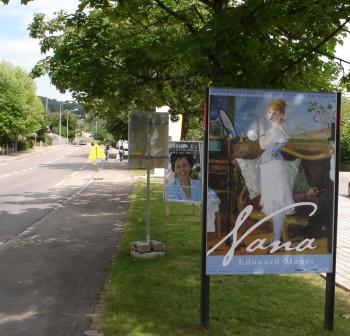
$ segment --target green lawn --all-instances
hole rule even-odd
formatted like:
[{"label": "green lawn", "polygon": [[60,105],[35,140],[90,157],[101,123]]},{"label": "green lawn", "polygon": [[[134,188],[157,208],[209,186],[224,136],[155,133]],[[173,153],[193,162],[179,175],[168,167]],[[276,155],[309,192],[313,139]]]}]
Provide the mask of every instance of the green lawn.
[{"label": "green lawn", "polygon": [[151,238],[165,243],[167,248],[165,256],[147,260],[130,256],[130,243],[135,240],[145,240],[145,202],[146,192],[144,179],[135,183],[134,192],[130,206],[128,220],[123,239],[113,263],[107,289],[101,328],[104,336],[186,336],[209,335],[280,336],[285,335],[292,336],[327,335],[346,336],[350,335],[350,294],[338,288],[336,293],[335,326],[333,333],[323,330],[325,281],[317,274],[294,275],[224,276],[211,276],[210,299],[210,321],[208,330],[201,328],[199,324],[200,298],[200,269],[201,241],[200,208],[196,207],[194,216],[192,212],[192,205],[171,203],[171,214],[168,220],[165,215],[165,205],[162,200],[163,194],[161,181],[152,183],[151,220]]}]

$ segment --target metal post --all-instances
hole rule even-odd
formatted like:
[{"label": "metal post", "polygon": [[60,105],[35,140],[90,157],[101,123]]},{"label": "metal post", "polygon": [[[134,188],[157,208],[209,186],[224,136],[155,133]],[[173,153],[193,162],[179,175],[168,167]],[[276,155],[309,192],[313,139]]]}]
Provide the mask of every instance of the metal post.
[{"label": "metal post", "polygon": [[208,170],[208,106],[208,100],[209,96],[207,91],[207,96],[206,103],[204,109],[204,130],[203,163],[202,204],[202,246],[201,271],[201,285],[200,308],[200,323],[202,327],[208,328],[209,324],[209,305],[210,279],[208,275],[206,275],[206,255],[207,223],[207,192]]},{"label": "metal post", "polygon": [[60,105],[59,121],[59,143],[61,143],[61,125],[62,115],[61,117],[62,112],[62,108],[63,104]]},{"label": "metal post", "polygon": [[147,158],[147,194],[146,213],[146,242],[150,242],[151,238],[149,237],[151,236],[150,231],[150,134],[149,125],[150,121],[148,118],[147,127],[147,142],[146,146]]},{"label": "metal post", "polygon": [[69,130],[68,126],[69,122],[69,112],[71,111],[67,110],[67,114],[66,127],[66,141],[67,145],[69,143],[69,139],[68,134]]},{"label": "metal post", "polygon": [[334,193],[333,228],[333,235],[332,254],[333,258],[332,263],[332,267],[333,269],[331,273],[327,273],[326,278],[325,308],[324,329],[329,330],[333,330],[334,322],[335,291],[335,287],[336,283],[335,281],[336,273],[336,260],[337,238],[338,200],[338,193],[339,189],[338,185],[339,181],[339,148],[340,120],[341,95],[342,94],[338,93],[337,98],[337,114],[336,133],[335,168]]},{"label": "metal post", "polygon": [[97,180],[99,177],[99,164],[98,153],[98,149],[96,145],[96,161],[97,175]]},{"label": "metal post", "polygon": [[62,114],[62,106],[74,103],[73,101],[67,101],[61,104],[60,105],[59,121],[59,143],[61,143],[61,130]]}]

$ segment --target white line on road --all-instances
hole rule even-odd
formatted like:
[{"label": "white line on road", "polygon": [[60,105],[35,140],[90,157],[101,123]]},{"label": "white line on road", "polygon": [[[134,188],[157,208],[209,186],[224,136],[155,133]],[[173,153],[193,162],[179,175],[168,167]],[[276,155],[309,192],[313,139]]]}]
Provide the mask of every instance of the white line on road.
[{"label": "white line on road", "polygon": [[0,243],[0,253],[1,253],[9,246],[10,246],[30,232],[34,229],[34,227],[43,221],[48,217],[54,213],[54,212],[65,204],[69,202],[73,199],[81,194],[93,181],[93,177],[92,177],[82,186],[74,193],[70,196],[66,197],[55,206],[52,210],[45,214],[40,218],[33,223],[23,231],[18,234],[14,237],[5,243],[3,244]]},{"label": "white line on road", "polygon": [[[49,164],[60,160],[71,154],[71,153],[75,151],[71,150],[70,152],[65,155],[59,157],[49,161],[43,164],[39,164],[38,166],[34,167],[27,168],[22,170],[10,173],[3,175],[0,176],[0,179],[6,177],[10,177],[14,175],[18,175],[18,174],[27,172],[30,170],[39,169],[37,168],[44,167]],[[42,155],[44,153],[40,153],[36,155],[32,155],[31,158],[34,157]],[[25,159],[20,159],[16,161],[19,162],[20,162],[28,158],[23,158]],[[87,166],[85,165],[78,170],[81,170],[85,168]],[[63,181],[58,184],[59,186],[60,184],[61,183],[65,182]],[[75,175],[70,175],[73,176]]]}]

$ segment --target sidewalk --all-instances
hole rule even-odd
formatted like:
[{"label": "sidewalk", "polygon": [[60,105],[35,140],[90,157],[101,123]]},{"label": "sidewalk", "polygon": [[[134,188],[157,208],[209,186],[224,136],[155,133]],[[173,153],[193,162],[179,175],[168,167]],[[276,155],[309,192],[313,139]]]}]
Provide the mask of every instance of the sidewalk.
[{"label": "sidewalk", "polygon": [[101,164],[99,176],[91,180],[81,189],[54,210],[0,249],[2,281],[0,308],[0,335],[33,336],[70,336],[97,335],[93,322],[96,318],[96,305],[104,285],[110,264],[115,252],[125,224],[132,182],[126,163],[112,160]]}]

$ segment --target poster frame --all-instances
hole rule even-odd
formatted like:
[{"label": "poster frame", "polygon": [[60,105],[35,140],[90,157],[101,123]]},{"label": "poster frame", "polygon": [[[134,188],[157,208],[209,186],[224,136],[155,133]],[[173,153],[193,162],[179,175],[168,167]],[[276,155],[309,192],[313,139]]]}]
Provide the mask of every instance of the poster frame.
[{"label": "poster frame", "polygon": [[[204,106],[203,127],[204,131],[203,154],[203,209],[202,224],[202,249],[201,272],[201,286],[200,309],[200,320],[201,326],[208,328],[209,322],[209,308],[210,278],[211,274],[206,273],[207,265],[207,226],[206,222],[207,206],[208,178],[208,168],[209,162],[208,158],[209,138],[209,98],[210,86],[206,91],[206,97]],[[337,104],[336,107],[336,115],[335,154],[335,165],[334,188],[333,211],[332,264],[332,268],[326,275],[325,303],[324,318],[324,329],[329,330],[333,330],[334,324],[335,283],[336,265],[337,233],[337,219],[338,213],[337,209],[338,203],[339,163],[340,142],[339,144],[340,128],[341,92],[328,92],[336,95]],[[272,92],[281,90],[267,90]]]},{"label": "poster frame", "polygon": [[[169,153],[169,157],[168,166],[164,178],[164,201],[172,203],[173,202],[185,203],[200,204],[202,203],[202,199],[203,173],[203,141],[179,140],[181,141],[169,141],[168,148]],[[172,154],[180,154],[178,153],[187,155],[190,154],[193,158],[197,158],[197,160],[193,160],[191,169],[190,178],[194,178],[192,168],[197,166],[195,174],[199,174],[199,178],[195,179],[197,183],[196,185],[200,185],[200,190],[194,194],[195,200],[182,198],[181,196],[183,193],[174,192],[172,189],[172,197],[168,198],[168,186],[173,184],[173,179],[175,178],[175,174],[172,170],[171,157]],[[193,154],[195,151],[188,147],[185,146],[190,144],[194,144],[198,148],[198,152],[197,157]],[[168,176],[172,177],[171,181],[169,184]],[[178,148],[175,147],[178,146]]]}]

